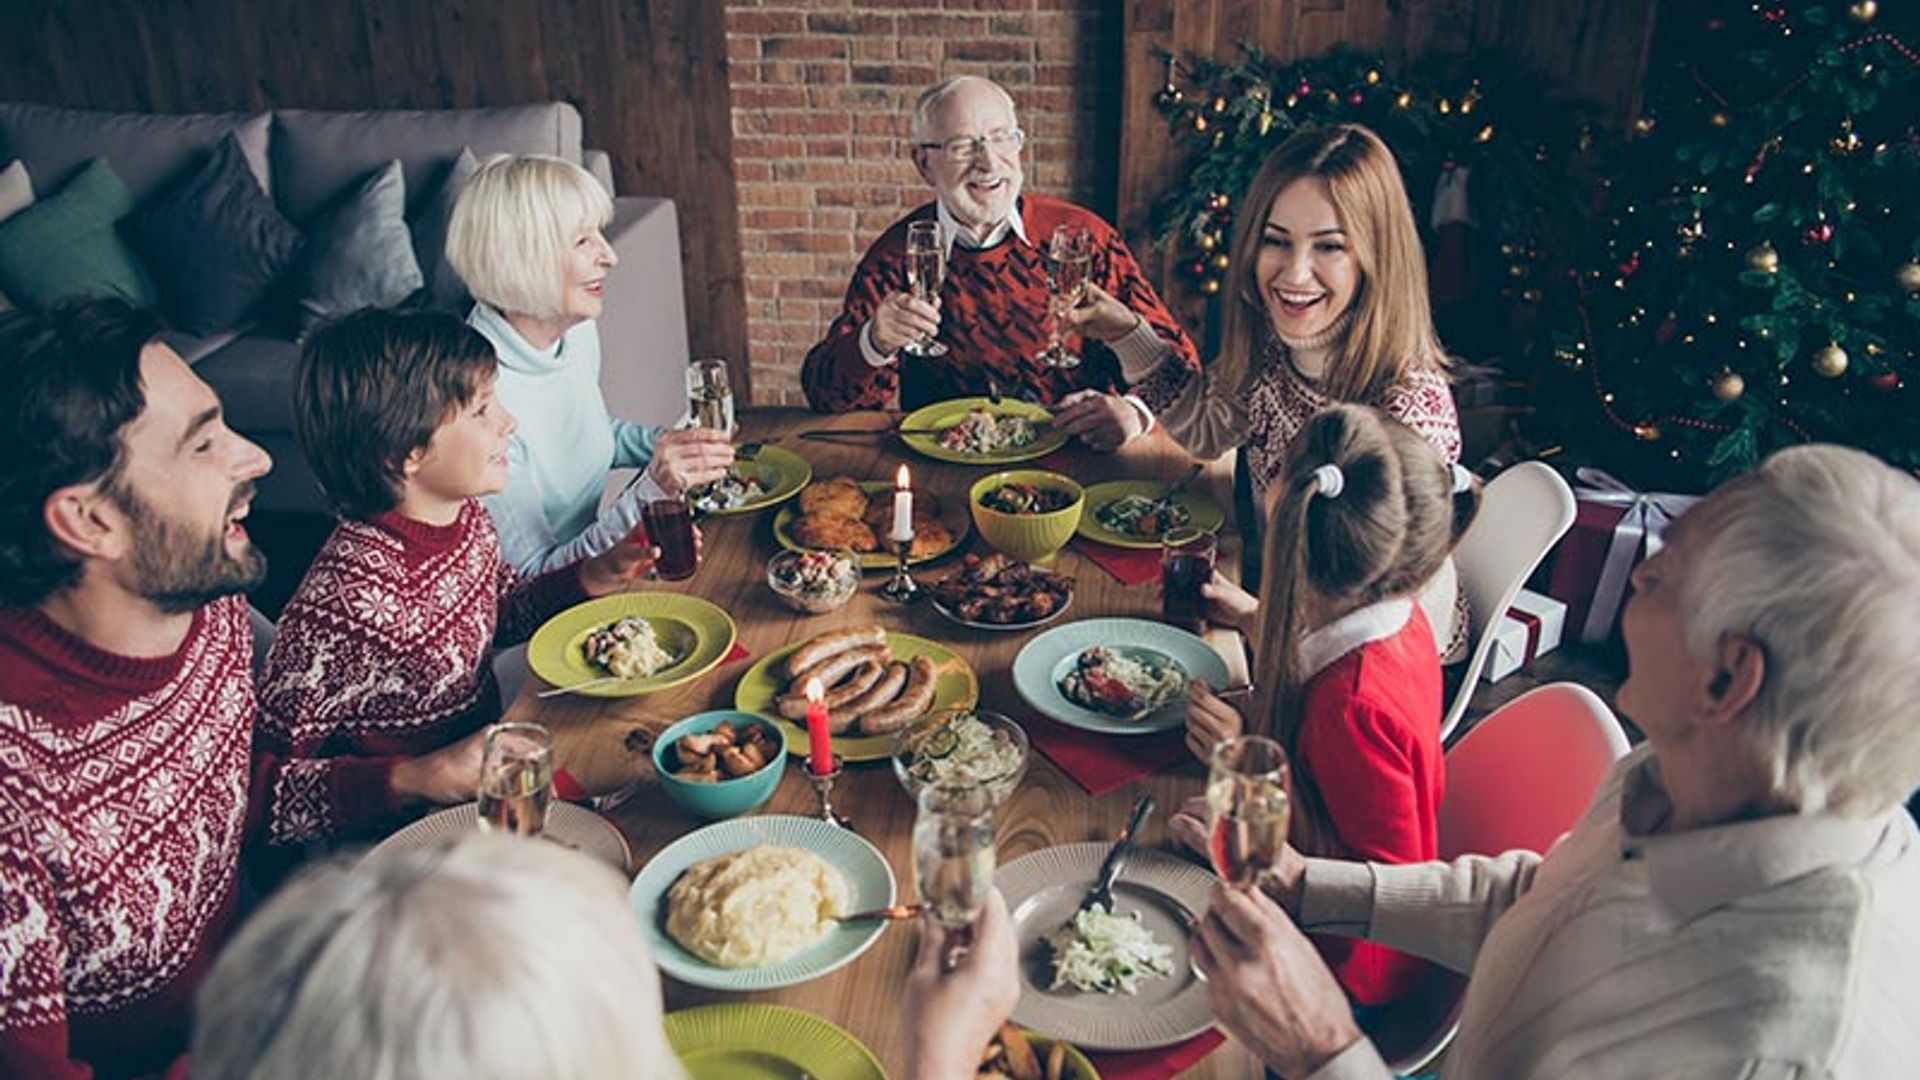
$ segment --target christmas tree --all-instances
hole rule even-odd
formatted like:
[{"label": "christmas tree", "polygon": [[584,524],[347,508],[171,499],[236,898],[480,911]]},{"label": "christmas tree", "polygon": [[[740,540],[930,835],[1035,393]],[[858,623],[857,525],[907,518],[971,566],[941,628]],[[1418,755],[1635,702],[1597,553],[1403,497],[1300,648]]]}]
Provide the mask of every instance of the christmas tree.
[{"label": "christmas tree", "polygon": [[1643,110],[1614,160],[1586,250],[1550,300],[1558,374],[1542,392],[1577,405],[1540,411],[1592,457],[1639,483],[1699,487],[1746,468],[1777,447],[1810,440],[1852,443],[1909,469],[1920,461],[1920,148],[1920,5],[1908,0],[1800,3],[1705,0],[1670,7],[1657,37]]}]

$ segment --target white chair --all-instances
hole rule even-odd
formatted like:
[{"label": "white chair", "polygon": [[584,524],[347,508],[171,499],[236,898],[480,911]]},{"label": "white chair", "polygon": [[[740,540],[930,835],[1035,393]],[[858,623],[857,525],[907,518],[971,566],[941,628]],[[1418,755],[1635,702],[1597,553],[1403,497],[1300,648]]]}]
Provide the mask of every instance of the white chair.
[{"label": "white chair", "polygon": [[1463,716],[1493,648],[1492,627],[1496,627],[1530,575],[1573,522],[1576,508],[1572,491],[1556,471],[1541,462],[1524,462],[1507,469],[1486,484],[1479,513],[1453,553],[1460,588],[1465,592],[1469,606],[1471,651],[1460,683],[1444,715],[1440,733],[1443,744],[1453,734]]},{"label": "white chair", "polygon": [[[1629,750],[1626,738],[1608,706],[1591,689],[1572,683],[1556,683],[1534,689],[1495,711],[1446,752],[1445,792],[1439,811],[1439,843],[1441,859],[1522,849],[1543,853],[1584,814],[1609,767]],[[1370,1033],[1394,1072],[1408,1076],[1426,1069],[1454,1037],[1466,979],[1457,973],[1435,968],[1427,983],[1409,999],[1395,1005]]]}]

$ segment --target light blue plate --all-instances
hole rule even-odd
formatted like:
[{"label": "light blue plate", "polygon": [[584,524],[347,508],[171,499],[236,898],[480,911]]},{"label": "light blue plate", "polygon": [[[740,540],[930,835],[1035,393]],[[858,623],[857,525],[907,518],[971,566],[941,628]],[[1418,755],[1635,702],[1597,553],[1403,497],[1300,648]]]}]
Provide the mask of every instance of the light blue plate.
[{"label": "light blue plate", "polygon": [[851,962],[878,940],[889,923],[876,921],[832,929],[822,940],[788,960],[756,968],[727,969],[713,966],[679,946],[665,931],[666,892],[682,873],[696,862],[763,844],[814,851],[845,876],[852,912],[891,906],[897,901],[894,876],[883,856],[858,835],[815,818],[768,815],[722,821],[691,833],[672,843],[648,862],[631,884],[630,904],[649,940],[660,968],[671,977],[693,986],[730,991],[759,991],[794,985],[825,975]]},{"label": "light blue plate", "polygon": [[1224,661],[1212,647],[1192,633],[1154,621],[1125,618],[1087,619],[1054,628],[1032,639],[1015,658],[1012,670],[1014,685],[1027,704],[1044,715],[1072,727],[1099,733],[1126,735],[1150,734],[1182,725],[1186,715],[1186,697],[1179,696],[1143,718],[1132,720],[1087,709],[1067,699],[1058,684],[1085,649],[1096,646],[1157,653],[1177,663],[1191,678],[1203,679],[1216,688],[1226,686],[1230,678]]}]

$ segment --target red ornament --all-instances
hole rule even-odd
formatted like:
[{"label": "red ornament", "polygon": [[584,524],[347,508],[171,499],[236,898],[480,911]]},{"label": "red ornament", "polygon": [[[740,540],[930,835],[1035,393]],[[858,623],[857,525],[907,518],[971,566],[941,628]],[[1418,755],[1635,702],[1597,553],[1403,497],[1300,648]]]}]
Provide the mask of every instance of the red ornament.
[{"label": "red ornament", "polygon": [[1635,251],[1628,259],[1618,265],[1618,271],[1621,277],[1631,277],[1640,269],[1641,263],[1640,251]]},{"label": "red ornament", "polygon": [[1312,95],[1312,85],[1303,79],[1298,85],[1295,92],[1302,98]]},{"label": "red ornament", "polygon": [[1705,23],[1705,29],[1709,32],[1716,33],[1724,29],[1725,25],[1725,21],[1717,17],[1707,19]]},{"label": "red ornament", "polygon": [[1365,98],[1364,94],[1357,90],[1350,93],[1347,99],[1348,104],[1353,107],[1358,107],[1364,104]]},{"label": "red ornament", "polygon": [[1804,234],[1806,242],[1810,244],[1824,245],[1832,239],[1834,229],[1831,223],[1823,220],[1808,228]]},{"label": "red ornament", "polygon": [[1900,389],[1903,385],[1898,373],[1891,371],[1882,371],[1869,376],[1867,380],[1869,386],[1877,392],[1887,393]]}]

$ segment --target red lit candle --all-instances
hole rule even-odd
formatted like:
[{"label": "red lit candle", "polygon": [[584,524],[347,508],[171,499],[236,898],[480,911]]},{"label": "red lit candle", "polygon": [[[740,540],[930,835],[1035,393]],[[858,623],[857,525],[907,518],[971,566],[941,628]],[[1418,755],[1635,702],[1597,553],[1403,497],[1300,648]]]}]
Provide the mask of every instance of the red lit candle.
[{"label": "red lit candle", "polygon": [[809,768],[814,775],[825,775],[832,772],[833,766],[828,710],[824,702],[824,688],[816,677],[807,681],[804,691],[808,702],[806,720],[809,742]]}]

